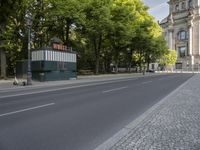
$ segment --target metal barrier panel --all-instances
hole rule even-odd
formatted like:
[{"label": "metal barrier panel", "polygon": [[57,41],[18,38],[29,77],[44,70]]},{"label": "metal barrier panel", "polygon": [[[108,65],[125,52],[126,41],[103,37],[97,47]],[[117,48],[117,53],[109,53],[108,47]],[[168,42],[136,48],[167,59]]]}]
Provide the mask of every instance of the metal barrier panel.
[{"label": "metal barrier panel", "polygon": [[75,66],[77,65],[76,61],[77,61],[75,53],[71,53],[64,51],[52,50],[47,49],[45,50],[36,50],[32,51],[32,75],[33,79],[41,81],[63,80],[66,80],[72,78],[76,78],[77,67]]}]

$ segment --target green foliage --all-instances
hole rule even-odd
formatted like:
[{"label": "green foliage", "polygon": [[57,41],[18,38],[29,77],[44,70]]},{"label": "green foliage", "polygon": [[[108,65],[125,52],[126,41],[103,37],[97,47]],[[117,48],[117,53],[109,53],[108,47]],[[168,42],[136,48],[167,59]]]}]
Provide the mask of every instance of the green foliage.
[{"label": "green foliage", "polygon": [[103,1],[95,0],[90,0],[87,5],[85,9],[86,18],[85,20],[84,31],[83,33],[87,39],[89,47],[93,52],[95,59],[95,73],[97,74],[99,73],[100,57],[102,53],[104,41],[108,32],[109,31],[111,26],[110,21],[110,13],[111,1],[107,0],[101,0]]},{"label": "green foliage", "polygon": [[49,30],[52,36],[57,36],[61,39],[63,40],[66,45],[70,46],[72,41],[70,40],[71,32],[73,32],[74,28],[76,27],[76,28],[83,24],[84,24],[85,19],[85,15],[83,12],[85,7],[86,1],[84,0],[49,0],[49,3],[50,7],[46,10],[48,11],[47,15],[48,21],[50,24],[48,25],[50,30]]},{"label": "green foliage", "polygon": [[177,55],[176,50],[168,50],[168,53],[163,56],[160,60],[160,64],[164,66],[171,66],[175,65],[175,64],[177,60]]},{"label": "green foliage", "polygon": [[166,53],[167,53],[167,46],[165,41],[162,35],[162,31],[160,26],[153,20],[151,16],[146,15],[146,18],[140,24],[140,26],[136,32],[137,35],[132,39],[132,48],[135,49],[135,53],[137,54],[137,59],[133,60],[139,67],[140,65],[140,70],[143,68],[141,67],[145,65],[149,66],[149,64],[155,62],[160,58]]},{"label": "green foliage", "polygon": [[162,30],[158,24],[148,13],[148,9],[141,0],[14,0],[2,0],[0,3],[0,14],[1,12],[0,20],[1,24],[0,47],[4,49],[6,52],[9,62],[8,66],[12,69],[14,68],[17,60],[27,58],[27,27],[25,17],[27,11],[30,11],[33,17],[33,23],[31,32],[32,38],[32,48],[40,48],[49,46],[50,40],[55,36],[59,38],[68,46],[72,46],[78,53],[78,69],[83,70],[92,70],[97,74],[100,72],[108,72],[112,70],[110,64],[114,64],[116,71],[118,66],[122,65],[125,67],[129,68],[133,65],[144,66],[142,65],[157,61],[160,58],[167,53],[166,43],[162,36]]},{"label": "green foliage", "polygon": [[25,54],[24,51],[26,48],[24,47],[26,42],[25,34],[25,22],[24,18],[25,12],[27,6],[27,2],[25,0],[23,1],[15,0],[17,1],[3,1],[1,5],[2,9],[0,9],[2,12],[1,21],[2,21],[0,25],[1,26],[0,43],[0,48],[4,49],[5,53],[6,52],[8,64],[8,68],[7,68],[9,72],[13,72],[13,68],[15,67],[16,61],[17,60],[22,58],[26,56],[26,52]]}]

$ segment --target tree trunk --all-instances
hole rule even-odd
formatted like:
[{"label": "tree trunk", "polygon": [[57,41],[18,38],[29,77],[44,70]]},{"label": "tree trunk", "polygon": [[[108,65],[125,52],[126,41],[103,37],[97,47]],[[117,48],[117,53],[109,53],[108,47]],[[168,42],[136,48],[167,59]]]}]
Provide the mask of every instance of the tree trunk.
[{"label": "tree trunk", "polygon": [[128,69],[129,74],[131,72],[131,68],[132,66],[130,62]]},{"label": "tree trunk", "polygon": [[99,69],[100,59],[100,55],[102,40],[102,36],[100,33],[99,37],[98,42],[97,44],[95,37],[93,41],[94,42],[95,54],[96,61],[95,74],[99,74]]},{"label": "tree trunk", "polygon": [[142,59],[140,54],[139,59],[139,71],[141,74],[142,70]]},{"label": "tree trunk", "polygon": [[95,74],[98,74],[99,72],[99,52],[97,47],[99,47],[97,45],[96,38],[93,39],[93,44],[95,52]]},{"label": "tree trunk", "polygon": [[6,57],[5,53],[1,48],[0,50],[0,57],[1,71],[1,77],[4,77],[5,79],[6,75]]},{"label": "tree trunk", "polygon": [[148,54],[147,53],[145,63],[147,64],[146,68],[147,66],[147,71],[149,71],[150,60],[151,60]]},{"label": "tree trunk", "polygon": [[96,57],[96,61],[95,70],[95,74],[99,74],[99,57]]},{"label": "tree trunk", "polygon": [[65,44],[68,46],[66,47],[70,47],[69,35],[70,33],[70,21],[67,21],[66,26],[66,35]]},{"label": "tree trunk", "polygon": [[149,67],[150,63],[148,62],[147,62],[147,71],[149,71]]},{"label": "tree trunk", "polygon": [[119,72],[118,63],[117,61],[115,68],[115,73],[118,73]]},{"label": "tree trunk", "polygon": [[106,71],[106,64],[104,60],[103,59],[102,66],[102,72],[105,73]]},{"label": "tree trunk", "polygon": [[140,61],[139,66],[139,71],[141,74],[142,70],[142,63]]},{"label": "tree trunk", "polygon": [[133,51],[132,49],[129,55],[129,59],[128,72],[130,73],[131,72],[132,62],[132,57]]}]

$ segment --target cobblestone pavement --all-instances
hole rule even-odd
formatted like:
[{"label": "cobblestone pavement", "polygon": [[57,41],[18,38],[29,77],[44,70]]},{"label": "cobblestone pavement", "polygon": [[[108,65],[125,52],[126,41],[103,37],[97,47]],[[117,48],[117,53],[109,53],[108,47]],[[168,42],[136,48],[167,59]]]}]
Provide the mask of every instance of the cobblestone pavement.
[{"label": "cobblestone pavement", "polygon": [[200,150],[200,75],[195,75],[182,86],[168,96],[164,99],[151,111],[142,118],[137,124],[134,122],[123,129],[128,129],[126,134],[112,146],[102,149],[117,150]]}]

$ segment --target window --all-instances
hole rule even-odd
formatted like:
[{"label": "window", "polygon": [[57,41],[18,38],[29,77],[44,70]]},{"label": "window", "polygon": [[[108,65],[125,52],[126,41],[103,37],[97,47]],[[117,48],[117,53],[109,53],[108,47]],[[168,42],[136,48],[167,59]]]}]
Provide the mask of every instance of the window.
[{"label": "window", "polygon": [[187,32],[185,31],[182,31],[178,32],[178,40],[187,40],[188,36],[187,37]]},{"label": "window", "polygon": [[180,39],[182,40],[186,39],[186,32],[182,31],[181,33],[180,31]]},{"label": "window", "polygon": [[181,7],[181,9],[185,9],[186,7],[185,2],[182,2]]},{"label": "window", "polygon": [[175,11],[179,11],[179,6],[178,3],[175,7]]},{"label": "window", "polygon": [[176,63],[176,69],[182,69],[182,63]]},{"label": "window", "polygon": [[185,57],[186,55],[186,47],[185,46],[183,47],[179,47],[179,56],[181,57]]},{"label": "window", "polygon": [[189,0],[189,8],[192,8],[193,6],[193,0]]}]

